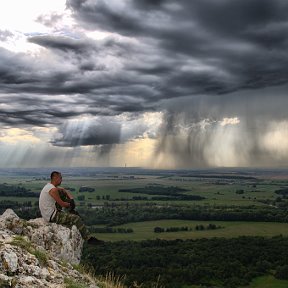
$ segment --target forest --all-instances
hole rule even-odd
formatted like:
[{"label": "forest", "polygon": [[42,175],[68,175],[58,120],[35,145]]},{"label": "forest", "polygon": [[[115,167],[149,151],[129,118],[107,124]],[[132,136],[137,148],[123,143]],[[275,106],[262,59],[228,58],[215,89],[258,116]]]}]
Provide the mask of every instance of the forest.
[{"label": "forest", "polygon": [[195,220],[242,221],[257,221],[280,222],[288,223],[288,210],[283,208],[276,209],[268,206],[250,206],[240,207],[227,205],[223,206],[209,206],[205,207],[196,205],[192,206],[174,206],[164,205],[161,207],[150,204],[132,204],[118,205],[111,203],[109,203],[100,210],[85,210],[80,207],[79,209],[85,220],[88,225],[104,224],[109,226],[118,225],[131,222],[148,221],[160,219],[172,219]]},{"label": "forest", "polygon": [[93,247],[89,246],[84,249],[83,263],[94,267],[94,274],[99,275],[104,274],[108,271],[112,271],[118,275],[126,275],[125,280],[125,284],[129,287],[135,282],[144,285],[140,287],[150,288],[158,282],[162,287],[173,288],[179,288],[193,284],[203,287],[228,287],[233,288],[248,285],[253,278],[263,275],[271,274],[277,279],[288,279],[288,238],[280,236],[271,238],[257,237],[241,237],[229,239],[221,238],[190,240],[179,240],[168,241],[159,239],[139,242],[131,241],[115,242],[117,243],[108,242],[103,246]]}]

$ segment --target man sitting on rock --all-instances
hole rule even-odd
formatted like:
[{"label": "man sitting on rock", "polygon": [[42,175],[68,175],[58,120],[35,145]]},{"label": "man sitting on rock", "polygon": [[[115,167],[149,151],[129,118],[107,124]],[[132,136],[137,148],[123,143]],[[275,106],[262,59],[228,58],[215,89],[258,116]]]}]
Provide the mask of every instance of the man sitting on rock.
[{"label": "man sitting on rock", "polygon": [[[70,228],[74,225],[77,227],[83,239],[87,240],[88,244],[101,244],[104,242],[93,237],[89,237],[87,229],[80,216],[75,210],[75,203],[72,194],[64,188],[58,187],[62,181],[62,176],[60,172],[54,171],[51,174],[51,181],[44,186],[40,194],[39,202],[39,206],[42,217],[48,222],[52,222],[66,226]],[[61,207],[68,208],[68,212],[63,212]]]}]

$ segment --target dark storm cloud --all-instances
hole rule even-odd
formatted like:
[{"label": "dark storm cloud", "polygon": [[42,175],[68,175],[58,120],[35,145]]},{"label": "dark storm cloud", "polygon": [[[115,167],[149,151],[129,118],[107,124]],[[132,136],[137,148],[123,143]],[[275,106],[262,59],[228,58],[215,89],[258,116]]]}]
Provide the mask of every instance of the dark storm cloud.
[{"label": "dark storm cloud", "polygon": [[[166,99],[167,106],[163,105],[167,111],[161,132],[157,154],[164,152],[174,155],[176,165],[187,167],[195,166],[224,165],[255,165],[265,162],[269,153],[260,145],[261,134],[265,135],[269,121],[288,119],[285,109],[287,102],[285,93],[274,93],[270,89],[270,95],[263,95],[263,88],[286,84],[288,69],[287,41],[288,23],[288,1],[257,0],[247,1],[238,0],[165,1],[122,1],[122,5],[105,1],[94,1],[94,2],[71,0],[67,2],[74,11],[75,17],[89,29],[101,29],[114,32],[135,38],[149,47],[143,61],[137,61],[128,64],[129,70],[140,75],[155,76],[151,81],[152,93],[154,100]],[[226,116],[231,117],[238,116],[241,124],[237,126],[221,126],[220,121]],[[221,151],[220,140],[229,142],[229,153],[238,156],[237,162],[234,158],[218,161],[228,154]],[[246,89],[261,90],[260,94],[254,93]],[[215,141],[218,151],[212,146]],[[220,158],[213,160],[216,154]]]},{"label": "dark storm cloud", "polygon": [[116,123],[110,122],[104,120],[97,123],[85,124],[81,122],[72,123],[63,125],[59,130],[60,136],[56,137],[51,143],[56,146],[69,147],[81,146],[100,145],[109,145],[121,142],[120,141],[120,125]]},{"label": "dark storm cloud", "polygon": [[[40,45],[48,50],[53,51],[55,57],[50,63],[45,61],[33,62],[27,55],[13,53],[1,48],[0,58],[1,62],[0,70],[1,102],[4,106],[0,106],[0,120],[6,124],[23,125],[44,125],[46,120],[47,125],[63,123],[63,120],[79,116],[83,114],[98,115],[112,115],[127,111],[134,112],[143,111],[150,103],[143,103],[149,87],[142,85],[141,81],[134,79],[128,75],[122,75],[118,74],[117,78],[109,72],[110,66],[102,58],[109,57],[116,58],[120,54],[130,50],[126,43],[119,43],[112,39],[108,39],[94,43],[87,39],[78,40],[67,37],[43,36],[29,37],[30,42]],[[135,98],[135,91],[139,92],[140,96]],[[26,107],[34,107],[29,109]]]},{"label": "dark storm cloud", "polygon": [[[162,104],[167,111],[161,129],[161,135],[155,155],[165,152],[172,156],[177,166],[184,167],[198,166],[206,167],[212,165],[245,166],[278,165],[282,160],[282,166],[287,164],[286,148],[277,148],[277,145],[281,146],[285,141],[285,136],[287,132],[287,113],[286,108],[288,104],[287,92],[287,86],[277,88],[273,87],[262,89],[260,95],[257,89],[248,94],[245,90],[232,93],[228,97],[224,95],[218,95],[213,97],[201,96],[190,99],[186,97],[169,100]],[[267,140],[274,143],[273,150],[267,147]],[[276,135],[280,136],[278,140],[272,139]],[[225,125],[224,118],[228,120]],[[227,157],[233,153],[233,157]],[[280,158],[277,153],[281,154]]]},{"label": "dark storm cloud", "polygon": [[[163,88],[172,97],[180,95],[173,89],[165,88],[171,83],[193,91],[215,94],[224,93],[243,88],[259,88],[263,86],[276,85],[288,82],[286,78],[288,57],[285,52],[287,48],[288,10],[288,2],[281,0],[254,0],[250,1],[232,0],[214,1],[210,0],[198,1],[123,1],[118,5],[112,1],[92,1],[68,0],[67,4],[74,12],[75,17],[88,28],[116,32],[126,36],[136,37],[147,43],[155,41],[155,52],[162,56],[163,62],[168,56],[176,61],[169,68],[180,72],[173,75],[166,73],[159,85],[161,93]],[[206,65],[216,69],[209,71],[180,71],[184,61],[196,57],[200,65]],[[160,60],[148,71],[157,75],[157,71],[161,71],[162,64]],[[217,69],[231,76],[227,78],[214,76],[210,82],[211,75],[217,75]],[[147,55],[148,62],[152,59]]]},{"label": "dark storm cloud", "polygon": [[71,51],[78,54],[79,53],[83,54],[84,53],[90,50],[88,45],[84,41],[68,38],[70,37],[57,36],[59,37],[51,36],[36,36],[34,37],[30,37],[28,40],[33,43],[40,45],[46,48],[57,49],[64,52],[68,52]]},{"label": "dark storm cloud", "polygon": [[[180,1],[162,0],[85,1],[81,0],[67,0],[67,8],[71,10],[76,23],[75,27],[80,27],[82,32],[32,36],[28,38],[29,43],[39,47],[43,56],[37,58],[24,53],[12,53],[0,47],[0,89],[1,93],[0,121],[6,125],[14,126],[25,125],[55,126],[60,127],[60,136],[52,141],[52,145],[61,146],[98,145],[119,143],[119,127],[109,125],[110,132],[94,129],[98,124],[88,125],[82,134],[79,127],[70,127],[69,121],[82,115],[93,117],[118,115],[127,112],[136,115],[146,111],[167,110],[167,125],[163,127],[163,139],[170,133],[176,133],[178,108],[180,114],[184,109],[187,123],[207,118],[217,121],[222,119],[226,114],[248,116],[244,106],[238,105],[243,97],[240,92],[249,89],[255,90],[287,84],[288,66],[287,42],[288,28],[288,2],[284,0],[184,0]],[[270,97],[255,96],[249,91],[253,98],[263,105],[264,114],[270,119],[284,115],[284,104],[272,113],[267,112],[275,100]],[[84,35],[84,28],[91,32],[99,30],[114,33],[101,40],[96,40]],[[58,14],[39,16],[38,21],[48,26],[61,19]],[[10,38],[9,31],[0,31],[0,42]],[[257,108],[248,112],[257,117],[262,111]],[[224,95],[238,100],[227,100]],[[65,132],[74,128],[76,133]]]},{"label": "dark storm cloud", "polygon": [[0,48],[0,64],[1,62],[0,71],[0,82],[1,92],[6,91],[4,90],[10,91],[11,87],[9,85],[14,85],[29,83],[33,82],[33,78],[32,80],[30,74],[26,69],[28,65],[29,60],[25,61],[23,56],[22,55],[18,55],[14,53],[8,52],[6,49]]}]

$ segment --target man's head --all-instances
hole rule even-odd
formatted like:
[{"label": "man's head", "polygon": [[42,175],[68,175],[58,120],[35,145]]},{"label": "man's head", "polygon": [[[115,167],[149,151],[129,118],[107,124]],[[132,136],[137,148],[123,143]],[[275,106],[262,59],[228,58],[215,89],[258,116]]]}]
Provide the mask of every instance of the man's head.
[{"label": "man's head", "polygon": [[51,174],[50,179],[51,177],[51,183],[55,186],[57,186],[61,184],[62,180],[62,176],[60,172],[54,171]]}]

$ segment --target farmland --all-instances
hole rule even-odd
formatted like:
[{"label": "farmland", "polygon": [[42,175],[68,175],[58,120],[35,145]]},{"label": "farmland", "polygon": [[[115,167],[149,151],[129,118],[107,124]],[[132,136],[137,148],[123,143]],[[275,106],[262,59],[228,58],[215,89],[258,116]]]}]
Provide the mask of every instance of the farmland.
[{"label": "farmland", "polygon": [[[125,283],[129,285],[138,279],[146,287],[151,287],[161,273],[164,287],[205,287],[202,285],[217,287],[264,287],[263,283],[274,285],[270,287],[281,287],[284,282],[282,270],[286,271],[285,261],[272,257],[276,250],[277,245],[288,245],[288,199],[286,191],[288,184],[288,171],[282,170],[217,169],[196,171],[184,170],[171,171],[124,168],[80,168],[74,169],[62,168],[63,179],[62,186],[70,190],[76,201],[77,208],[96,237],[106,241],[106,251],[90,250],[84,249],[84,263],[94,267],[96,273],[105,273],[98,266],[95,259],[102,262],[106,268],[118,273],[128,273],[122,265],[121,259],[110,262],[109,258],[113,257],[114,249],[124,255],[129,253],[125,243],[148,243],[157,250],[160,258],[165,256],[156,247],[165,246],[167,241],[179,252],[186,244],[193,249],[197,243],[197,249],[206,250],[216,245],[220,249],[227,249],[233,241],[242,248],[241,243],[245,241],[247,249],[259,253],[254,243],[256,241],[269,248],[267,253],[259,257],[246,272],[244,254],[242,258],[235,251],[221,265],[226,269],[237,262],[242,271],[236,268],[232,278],[221,271],[213,275],[208,271],[214,264],[214,258],[207,258],[198,263],[199,268],[193,275],[183,268],[161,264],[154,269],[159,275],[150,274],[150,278],[141,278],[136,268],[128,275]],[[2,212],[7,208],[12,208],[19,216],[27,219],[39,217],[38,204],[38,197],[42,188],[49,180],[50,169],[42,169],[0,171],[0,208]],[[170,280],[162,276],[175,268],[176,283],[168,285]],[[147,261],[145,254],[139,254],[138,260],[131,257],[131,261],[142,261],[144,266]],[[143,249],[134,244],[136,254]],[[202,275],[202,267],[212,280]],[[188,264],[190,255],[187,259],[183,256],[183,261]],[[237,278],[245,269],[242,279]],[[188,273],[191,277],[183,277],[183,273]],[[93,259],[88,255],[95,255],[99,256]],[[118,267],[112,266],[117,262]],[[208,261],[212,261],[210,267]]]},{"label": "farmland", "polygon": [[[242,236],[262,236],[273,237],[281,234],[288,237],[288,223],[251,222],[225,221],[200,221],[178,220],[160,220],[156,221],[150,221],[131,223],[119,226],[115,226],[115,228],[129,228],[133,229],[133,233],[101,233],[95,234],[98,238],[107,241],[112,241],[127,240],[136,241],[162,239],[166,240],[181,239],[195,239],[221,237],[230,238]],[[182,227],[185,226],[192,230],[181,232],[176,232],[154,233],[154,227]],[[221,227],[220,229],[210,230],[196,230],[195,227],[201,225],[206,228],[211,223]]]}]

